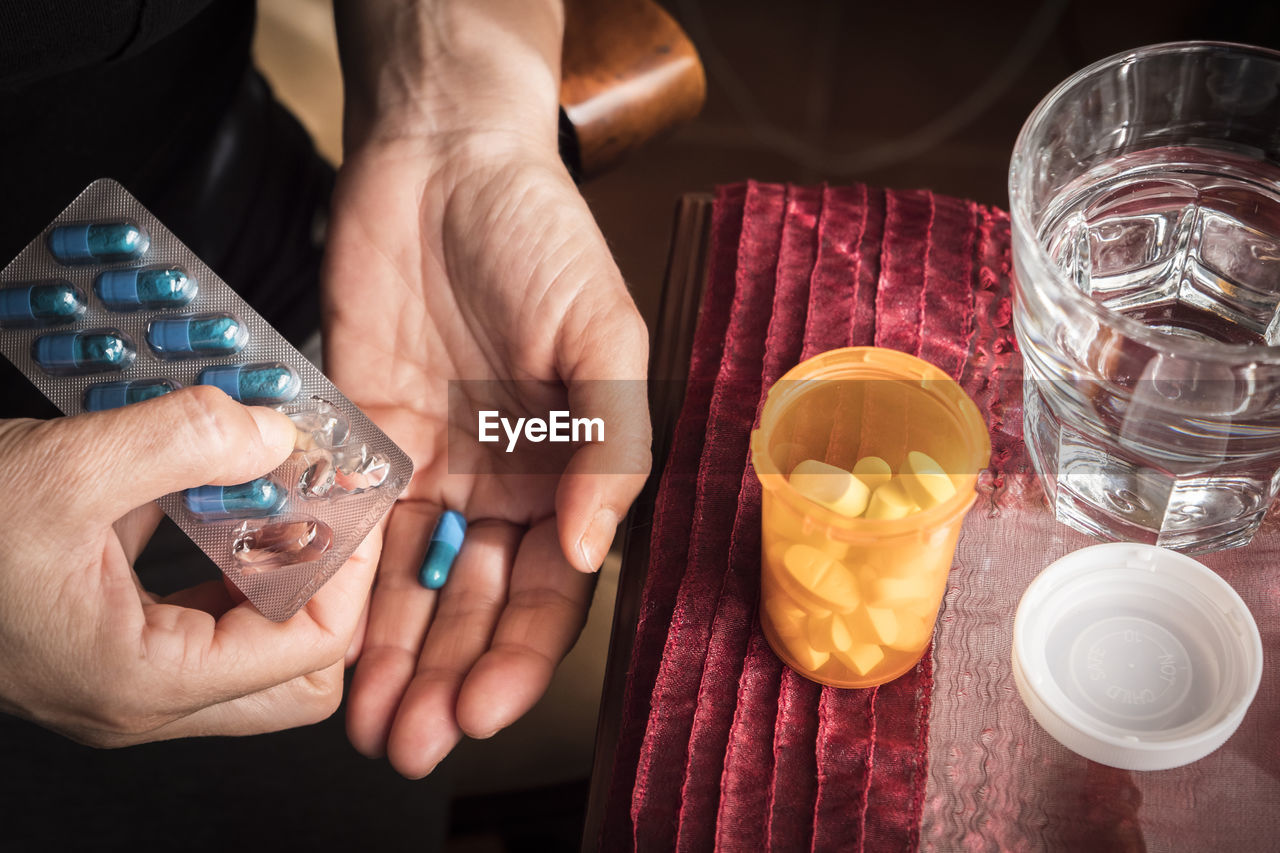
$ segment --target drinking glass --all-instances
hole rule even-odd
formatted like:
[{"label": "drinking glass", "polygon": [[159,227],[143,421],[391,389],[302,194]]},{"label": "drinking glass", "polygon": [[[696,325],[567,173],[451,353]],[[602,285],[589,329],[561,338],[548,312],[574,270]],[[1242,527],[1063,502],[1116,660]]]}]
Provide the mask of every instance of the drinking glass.
[{"label": "drinking glass", "polygon": [[1010,166],[1015,331],[1024,360],[1025,439],[1059,520],[1105,538],[1145,542],[1195,553],[1248,543],[1280,486],[1280,135],[1280,53],[1225,43],[1188,42],[1147,47],[1104,59],[1067,79],[1040,103],[1021,130]]}]

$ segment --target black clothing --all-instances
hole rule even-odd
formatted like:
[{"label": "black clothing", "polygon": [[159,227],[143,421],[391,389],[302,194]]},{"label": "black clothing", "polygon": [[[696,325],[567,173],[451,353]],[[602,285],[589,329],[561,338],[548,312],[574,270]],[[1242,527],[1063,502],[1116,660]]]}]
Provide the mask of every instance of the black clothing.
[{"label": "black clothing", "polygon": [[56,31],[69,20],[95,22],[103,16],[133,25],[127,8],[169,5],[113,1],[32,0],[18,4],[0,3],[0,162],[0,198],[0,264],[9,259],[92,180],[106,176],[118,179],[185,240],[172,216],[196,205],[171,186],[177,177],[191,175],[193,161],[212,156],[210,148],[250,66],[249,50],[254,21],[253,0],[175,2],[173,7],[206,7],[165,40],[147,39],[142,32],[121,36],[115,27],[104,26],[99,47],[92,34],[65,27],[72,41],[59,50]]},{"label": "black clothing", "polygon": [[[58,76],[84,68],[101,66],[109,61],[135,55],[189,24],[212,0],[94,0],[7,0],[0,8],[0,89],[21,87],[43,78]],[[217,24],[208,34],[215,37],[230,24],[238,28],[247,20],[252,30],[252,4],[242,4],[234,16],[206,17],[205,24]],[[207,45],[219,45],[222,41],[208,41]]]},{"label": "black clothing", "polygon": [[[5,264],[91,181],[104,176],[117,179],[295,344],[319,324],[316,286],[333,169],[319,158],[303,128],[275,99],[249,63],[255,4],[248,0],[2,0],[0,12],[0,264]],[[367,762],[346,742],[341,714],[315,727],[256,737],[189,739],[110,751],[89,749],[21,720],[0,714],[0,795],[6,820],[0,823],[0,850],[290,850],[436,850],[447,825],[447,771],[417,785],[400,779],[386,762]],[[136,566],[146,588],[162,593],[218,576],[217,568],[167,519]],[[0,417],[57,415],[57,411],[0,356]]]},{"label": "black clothing", "polygon": [[[316,153],[304,129],[275,99],[249,62],[255,10],[253,0],[179,0],[175,2],[42,0],[0,6],[0,200],[0,265],[15,255],[94,178],[113,177],[125,186],[201,258],[295,344],[318,326],[317,282],[323,229],[334,172]],[[54,415],[57,411],[7,362],[0,358],[0,417]],[[61,27],[70,38],[62,53],[49,53]],[[104,25],[100,43],[81,24]]]}]

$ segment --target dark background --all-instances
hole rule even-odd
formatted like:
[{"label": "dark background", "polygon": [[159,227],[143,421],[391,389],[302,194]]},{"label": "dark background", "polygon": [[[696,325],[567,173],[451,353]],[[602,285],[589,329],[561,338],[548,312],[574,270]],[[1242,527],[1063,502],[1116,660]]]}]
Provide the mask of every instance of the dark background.
[{"label": "dark background", "polygon": [[1229,40],[1280,48],[1280,3],[1186,0],[1155,3],[1126,0],[996,0],[992,2],[868,2],[864,0],[662,0],[700,49],[708,77],[707,104],[698,119],[642,150],[620,168],[585,185],[584,191],[646,318],[654,318],[674,201],[682,193],[740,180],[847,183],[855,181],[902,189],[923,188],[1007,208],[1006,171],[1018,130],[1040,99],[1070,74],[1108,55],[1148,44],[1187,39]]},{"label": "dark background", "polygon": [[[583,187],[646,319],[655,317],[674,206],[679,195],[745,179],[809,183],[862,181],[890,188],[924,188],[1005,207],[1005,172],[1017,131],[1038,100],[1070,73],[1106,55],[1143,45],[1179,39],[1221,39],[1280,47],[1280,4],[1199,0],[951,3],[742,0],[665,0],[698,46],[709,74],[708,105],[697,120],[643,150],[619,168]],[[424,783],[406,783],[383,763],[362,760],[346,743],[340,715],[319,726],[273,736],[158,744],[113,752],[91,751],[12,718],[0,717],[0,850],[210,849],[431,850],[452,820],[451,851],[575,849],[584,809],[588,783],[459,800],[446,818],[449,766]],[[501,784],[503,767],[498,762],[491,773]]]}]

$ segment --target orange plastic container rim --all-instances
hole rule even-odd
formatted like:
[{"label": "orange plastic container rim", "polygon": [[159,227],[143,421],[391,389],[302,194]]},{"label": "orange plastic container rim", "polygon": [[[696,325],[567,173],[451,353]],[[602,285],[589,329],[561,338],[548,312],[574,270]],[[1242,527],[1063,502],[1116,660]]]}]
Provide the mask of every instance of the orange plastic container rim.
[{"label": "orange plastic container rim", "polygon": [[[816,524],[827,526],[830,537],[844,542],[910,536],[948,526],[967,512],[977,498],[974,487],[978,473],[989,464],[991,448],[989,430],[975,404],[955,381],[938,367],[909,354],[881,347],[846,347],[825,352],[795,365],[768,390],[759,428],[752,431],[750,444],[753,468],[764,489],[802,515],[812,518]],[[942,503],[900,519],[888,520],[847,517],[806,499],[787,481],[768,452],[767,438],[791,402],[807,392],[811,382],[871,379],[919,381],[923,390],[948,405],[960,423],[969,454],[966,466],[974,472],[961,477],[964,488],[958,488],[956,494]]]}]

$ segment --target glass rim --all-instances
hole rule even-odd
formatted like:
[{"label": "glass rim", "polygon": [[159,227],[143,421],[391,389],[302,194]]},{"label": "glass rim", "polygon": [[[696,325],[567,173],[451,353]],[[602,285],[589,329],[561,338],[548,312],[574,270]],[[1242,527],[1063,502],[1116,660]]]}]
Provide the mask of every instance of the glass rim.
[{"label": "glass rim", "polygon": [[1024,178],[1019,178],[1015,165],[1030,158],[1032,136],[1038,132],[1051,112],[1058,108],[1072,90],[1106,70],[1150,57],[1182,53],[1205,53],[1222,52],[1256,56],[1280,65],[1280,51],[1244,43],[1204,40],[1187,40],[1146,45],[1117,53],[1096,61],[1066,77],[1038,102],[1022,126],[1016,139],[1007,178],[1013,244],[1018,243],[1018,233],[1025,235],[1031,244],[1035,261],[1051,276],[1065,297],[1081,310],[1117,329],[1125,336],[1157,352],[1170,355],[1181,354],[1236,363],[1248,361],[1280,367],[1280,345],[1234,344],[1215,341],[1199,341],[1165,334],[1110,309],[1084,294],[1069,282],[1053,262],[1031,223],[1031,216]]}]

